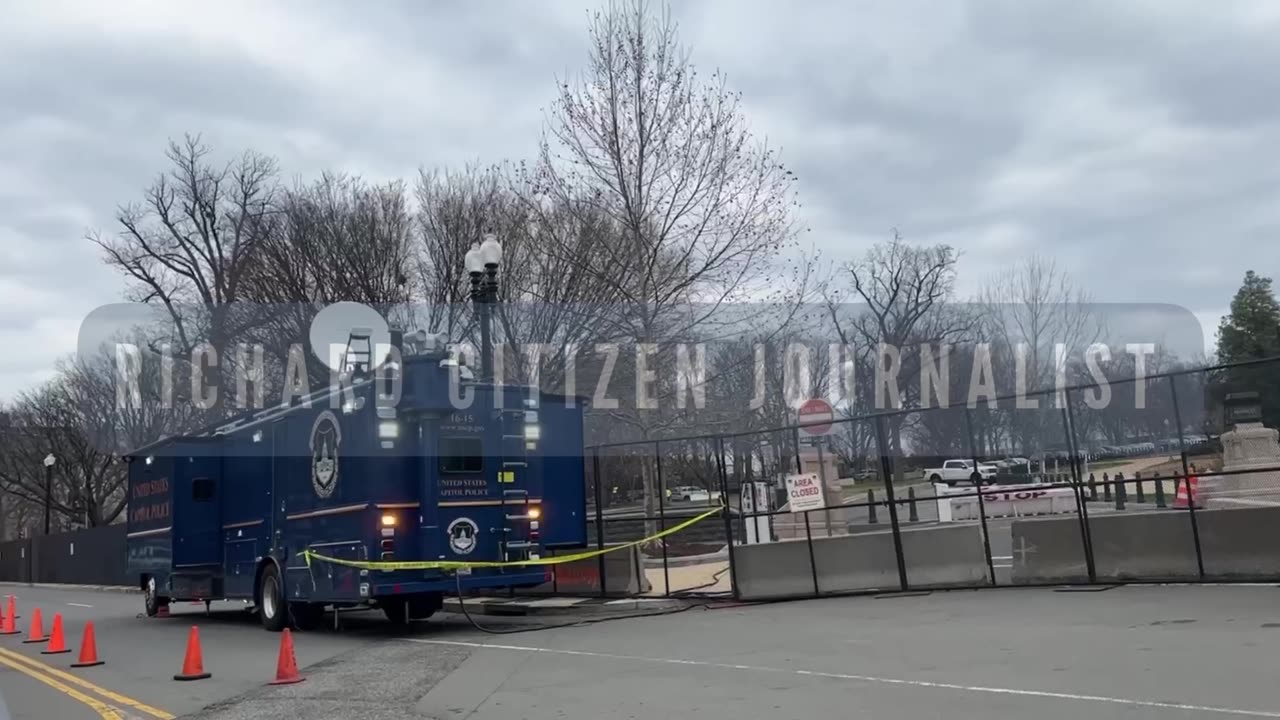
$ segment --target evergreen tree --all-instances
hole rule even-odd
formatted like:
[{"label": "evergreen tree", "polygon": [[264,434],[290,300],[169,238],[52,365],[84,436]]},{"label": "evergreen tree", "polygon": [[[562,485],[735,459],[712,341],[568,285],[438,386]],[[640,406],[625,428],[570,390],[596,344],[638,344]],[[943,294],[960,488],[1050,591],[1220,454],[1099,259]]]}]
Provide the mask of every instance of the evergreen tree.
[{"label": "evergreen tree", "polygon": [[[1243,284],[1232,301],[1229,314],[1223,318],[1218,330],[1218,358],[1221,363],[1236,363],[1255,359],[1280,357],[1280,306],[1273,291],[1271,278],[1261,276],[1251,270],[1246,273]],[[1280,427],[1280,362],[1226,370],[1226,392],[1257,391],[1260,395],[1265,423],[1271,427]]]}]

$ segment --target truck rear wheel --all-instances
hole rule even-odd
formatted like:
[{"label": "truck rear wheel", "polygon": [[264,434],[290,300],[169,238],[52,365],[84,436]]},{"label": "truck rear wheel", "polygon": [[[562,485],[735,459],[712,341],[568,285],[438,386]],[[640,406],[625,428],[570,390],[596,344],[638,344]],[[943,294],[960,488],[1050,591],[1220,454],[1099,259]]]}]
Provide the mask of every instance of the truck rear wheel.
[{"label": "truck rear wheel", "polygon": [[290,603],[290,610],[295,626],[301,630],[308,631],[317,629],[323,622],[325,605],[321,603]]},{"label": "truck rear wheel", "polygon": [[146,616],[151,617],[155,617],[159,612],[162,607],[166,607],[170,604],[168,598],[163,598],[159,595],[156,581],[154,577],[147,577],[143,584],[143,590]]},{"label": "truck rear wheel", "polygon": [[383,599],[380,604],[389,621],[393,624],[399,626],[405,626],[414,620],[426,620],[442,607],[443,596],[437,593]]},{"label": "truck rear wheel", "polygon": [[392,598],[382,600],[380,604],[389,622],[393,625],[400,627],[407,626],[410,620],[409,613],[409,604],[405,598]]},{"label": "truck rear wheel", "polygon": [[277,567],[272,563],[268,563],[263,570],[258,586],[257,606],[259,611],[260,620],[264,628],[273,632],[278,632],[284,629],[287,622],[288,606],[285,600],[283,587]]}]

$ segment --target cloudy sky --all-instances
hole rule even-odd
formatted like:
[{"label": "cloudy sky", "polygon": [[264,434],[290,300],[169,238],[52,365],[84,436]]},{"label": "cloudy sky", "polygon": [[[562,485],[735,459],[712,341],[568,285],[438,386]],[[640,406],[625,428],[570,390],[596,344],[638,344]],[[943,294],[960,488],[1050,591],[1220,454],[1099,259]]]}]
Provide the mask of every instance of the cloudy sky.
[{"label": "cloudy sky", "polygon": [[[697,66],[725,70],[755,129],[778,147],[799,176],[808,240],[837,260],[853,257],[897,227],[912,241],[947,241],[962,250],[962,292],[971,292],[997,269],[1036,252],[1054,258],[1101,302],[1175,302],[1215,326],[1247,268],[1273,276],[1280,265],[1280,113],[1280,2],[1176,0],[765,2],[761,0],[686,0],[673,7]],[[119,299],[122,285],[83,236],[91,228],[110,230],[114,206],[134,199],[162,166],[166,140],[194,131],[226,154],[251,147],[277,156],[288,174],[307,177],[329,168],[377,179],[412,176],[417,168],[532,157],[556,77],[579,72],[586,55],[586,16],[597,0],[444,2],[327,0],[320,2],[40,2],[6,2],[0,12],[0,348],[0,400],[45,377],[57,356],[73,351],[80,322],[92,308]]]}]

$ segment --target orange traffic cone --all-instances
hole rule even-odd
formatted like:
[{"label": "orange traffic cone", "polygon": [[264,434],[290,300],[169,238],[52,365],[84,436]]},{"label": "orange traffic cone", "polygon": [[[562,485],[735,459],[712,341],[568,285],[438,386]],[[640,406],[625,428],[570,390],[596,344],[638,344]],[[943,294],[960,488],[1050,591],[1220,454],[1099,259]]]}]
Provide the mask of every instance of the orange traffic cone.
[{"label": "orange traffic cone", "polygon": [[192,626],[190,631],[183,665],[181,673],[174,676],[174,680],[183,681],[189,681],[210,678],[212,673],[205,672],[203,667],[202,654],[197,626]]},{"label": "orange traffic cone", "polygon": [[1196,502],[1195,495],[1198,485],[1198,478],[1194,475],[1190,475],[1183,481],[1178,483],[1177,490],[1173,507],[1184,509],[1190,508],[1192,504]]},{"label": "orange traffic cone", "polygon": [[90,621],[85,624],[78,662],[72,663],[71,667],[81,668],[102,665],[105,661],[99,659],[97,655],[96,640],[93,622]]},{"label": "orange traffic cone", "polygon": [[47,648],[41,654],[60,654],[69,653],[70,649],[65,642],[62,617],[60,613],[55,613],[52,628],[51,634]]},{"label": "orange traffic cone", "polygon": [[291,632],[287,627],[282,632],[275,679],[268,684],[273,685],[284,685],[302,682],[305,678],[301,677],[298,671]]},{"label": "orange traffic cone", "polygon": [[32,619],[28,638],[22,642],[28,644],[45,642],[47,639],[44,634],[41,612],[38,607],[33,610]]},{"label": "orange traffic cone", "polygon": [[20,634],[21,631],[16,626],[17,615],[15,597],[11,594],[8,598],[8,608],[3,619],[3,623],[0,623],[0,635],[11,635]]}]

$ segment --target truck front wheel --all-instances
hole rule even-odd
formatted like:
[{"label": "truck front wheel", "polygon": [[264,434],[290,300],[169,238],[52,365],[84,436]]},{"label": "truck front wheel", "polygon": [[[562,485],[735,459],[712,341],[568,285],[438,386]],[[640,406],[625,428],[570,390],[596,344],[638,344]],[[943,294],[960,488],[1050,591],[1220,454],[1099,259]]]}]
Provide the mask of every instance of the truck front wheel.
[{"label": "truck front wheel", "polygon": [[288,609],[284,596],[283,585],[280,578],[278,569],[272,562],[264,567],[258,586],[257,606],[259,611],[260,620],[264,628],[273,632],[278,632],[284,629],[287,621]]},{"label": "truck front wheel", "polygon": [[[940,475],[935,473],[930,478],[930,482],[937,484],[942,482],[942,479]],[[947,483],[950,484],[952,483]]]}]

